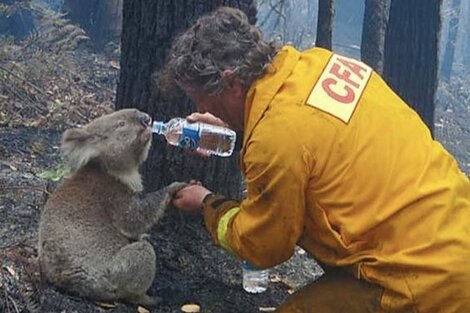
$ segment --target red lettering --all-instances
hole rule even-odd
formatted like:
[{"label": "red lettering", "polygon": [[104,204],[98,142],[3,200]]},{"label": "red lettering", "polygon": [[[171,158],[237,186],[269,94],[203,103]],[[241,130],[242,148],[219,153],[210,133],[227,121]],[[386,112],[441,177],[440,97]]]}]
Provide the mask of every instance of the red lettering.
[{"label": "red lettering", "polygon": [[[348,71],[341,67],[339,64],[335,63],[334,63],[330,71],[331,74],[335,75],[338,79],[342,80],[356,88],[359,88],[360,85],[357,83],[351,80],[351,72]],[[343,69],[343,73],[339,71]]]},{"label": "red lettering", "polygon": [[363,67],[359,65],[361,64],[344,59],[338,57],[337,60],[359,77],[362,81],[364,78],[364,77],[361,72],[362,71],[367,72],[367,68]]},{"label": "red lettering", "polygon": [[329,96],[339,102],[346,104],[352,103],[353,102],[355,98],[355,94],[353,90],[348,86],[346,84],[344,87],[345,92],[346,90],[346,94],[340,94],[334,90],[333,91],[332,86],[336,86],[338,82],[338,81],[332,78],[328,78],[322,81],[322,87]]}]

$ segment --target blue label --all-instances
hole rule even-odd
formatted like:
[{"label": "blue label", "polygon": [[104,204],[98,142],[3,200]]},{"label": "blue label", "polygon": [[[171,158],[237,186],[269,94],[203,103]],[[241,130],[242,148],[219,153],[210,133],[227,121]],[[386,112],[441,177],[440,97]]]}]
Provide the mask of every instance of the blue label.
[{"label": "blue label", "polygon": [[247,270],[256,271],[258,271],[263,270],[259,268],[247,261],[243,260],[242,263],[243,268]]},{"label": "blue label", "polygon": [[193,125],[188,125],[185,127],[183,127],[183,130],[179,144],[181,147],[191,149],[195,149],[198,147],[200,138],[199,127],[199,125],[195,124],[192,128],[191,126]]}]

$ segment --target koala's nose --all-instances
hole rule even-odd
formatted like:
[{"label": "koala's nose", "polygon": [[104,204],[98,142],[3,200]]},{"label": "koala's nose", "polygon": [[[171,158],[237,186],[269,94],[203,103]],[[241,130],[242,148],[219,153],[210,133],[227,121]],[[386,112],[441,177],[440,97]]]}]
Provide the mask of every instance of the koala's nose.
[{"label": "koala's nose", "polygon": [[149,115],[143,112],[138,112],[137,115],[137,117],[139,121],[142,125],[146,127],[151,126],[152,119],[151,118]]}]

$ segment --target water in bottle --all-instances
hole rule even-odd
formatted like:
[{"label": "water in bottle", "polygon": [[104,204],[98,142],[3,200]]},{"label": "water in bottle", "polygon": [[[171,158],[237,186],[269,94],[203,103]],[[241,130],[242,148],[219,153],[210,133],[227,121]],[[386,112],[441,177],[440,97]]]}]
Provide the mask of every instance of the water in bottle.
[{"label": "water in bottle", "polygon": [[246,261],[242,261],[242,268],[243,286],[244,290],[250,293],[261,293],[267,290],[268,284],[269,269],[261,269]]},{"label": "water in bottle", "polygon": [[153,122],[152,129],[153,132],[159,134],[164,135],[168,143],[181,147],[196,150],[201,152],[224,157],[230,156],[234,150],[236,138],[236,134],[233,130],[223,127],[199,122],[191,123],[183,118],[174,118],[166,123],[159,121]]}]

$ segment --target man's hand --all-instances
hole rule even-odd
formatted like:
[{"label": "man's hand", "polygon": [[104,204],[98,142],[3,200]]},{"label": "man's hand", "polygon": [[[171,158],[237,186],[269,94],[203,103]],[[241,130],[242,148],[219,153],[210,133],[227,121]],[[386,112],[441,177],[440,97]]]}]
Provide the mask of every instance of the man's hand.
[{"label": "man's hand", "polygon": [[183,212],[188,213],[197,213],[202,211],[203,205],[203,201],[206,196],[212,192],[206,188],[198,183],[194,183],[189,186],[182,189],[177,192],[173,200],[173,206]]},{"label": "man's hand", "polygon": [[190,122],[201,122],[218,126],[224,127],[228,127],[228,124],[224,122],[224,121],[208,112],[204,113],[199,113],[195,112],[187,116],[186,119]]},{"label": "man's hand", "polygon": [[[192,123],[196,122],[200,122],[213,125],[225,127],[229,127],[227,126],[229,125],[219,118],[218,118],[210,113],[206,112],[207,113],[200,113],[196,112],[191,114],[186,117],[187,120]],[[199,156],[205,158],[209,158],[210,154],[206,152],[203,152],[195,150],[187,150],[190,154]]]}]

